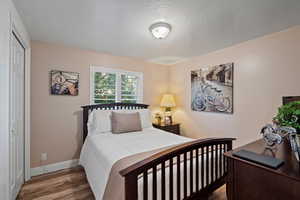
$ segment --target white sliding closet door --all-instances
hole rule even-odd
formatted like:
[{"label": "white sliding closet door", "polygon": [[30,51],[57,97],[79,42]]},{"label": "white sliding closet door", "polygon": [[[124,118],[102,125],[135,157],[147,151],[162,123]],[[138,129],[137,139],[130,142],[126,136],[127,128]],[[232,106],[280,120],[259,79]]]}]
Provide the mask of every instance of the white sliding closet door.
[{"label": "white sliding closet door", "polygon": [[24,181],[24,156],[25,158],[24,149],[24,89],[25,91],[24,82],[25,54],[25,50],[14,34],[13,35],[11,45],[11,66],[10,89],[10,151],[10,192],[12,199],[15,199]]}]

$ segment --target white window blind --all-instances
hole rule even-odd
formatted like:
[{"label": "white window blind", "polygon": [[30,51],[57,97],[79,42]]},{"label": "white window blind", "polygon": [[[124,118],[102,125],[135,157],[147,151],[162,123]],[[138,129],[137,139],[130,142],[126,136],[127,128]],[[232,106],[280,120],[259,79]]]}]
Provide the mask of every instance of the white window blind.
[{"label": "white window blind", "polygon": [[140,72],[133,72],[115,69],[100,67],[91,66],[90,71],[90,102],[93,104],[102,104],[118,102],[131,103],[143,103],[143,74]]}]

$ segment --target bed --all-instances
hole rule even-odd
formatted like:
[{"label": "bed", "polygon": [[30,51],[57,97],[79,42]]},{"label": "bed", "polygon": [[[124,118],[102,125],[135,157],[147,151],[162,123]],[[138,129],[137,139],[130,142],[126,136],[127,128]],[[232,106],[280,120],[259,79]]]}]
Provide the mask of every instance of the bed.
[{"label": "bed", "polygon": [[232,149],[232,144],[233,138],[214,138],[200,139],[196,140],[180,136],[157,129],[150,126],[144,128],[140,131],[121,134],[113,134],[109,131],[102,134],[95,132],[88,128],[89,120],[89,116],[93,110],[128,110],[133,111],[147,109],[148,105],[142,104],[115,103],[111,104],[104,104],[83,106],[83,135],[84,143],[80,157],[80,164],[84,167],[88,181],[97,200],[140,200],[193,199],[205,198],[212,192],[224,184],[227,173],[227,162],[222,153]]}]

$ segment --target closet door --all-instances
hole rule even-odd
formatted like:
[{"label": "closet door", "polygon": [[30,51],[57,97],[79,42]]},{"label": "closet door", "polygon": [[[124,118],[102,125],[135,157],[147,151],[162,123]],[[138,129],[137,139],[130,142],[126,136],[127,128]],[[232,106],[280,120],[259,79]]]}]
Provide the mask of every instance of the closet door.
[{"label": "closet door", "polygon": [[15,199],[24,181],[24,156],[25,158],[24,149],[24,89],[24,77],[25,55],[25,50],[14,34],[13,35],[11,45],[11,67],[10,90],[10,147],[10,187],[11,195],[12,199]]}]

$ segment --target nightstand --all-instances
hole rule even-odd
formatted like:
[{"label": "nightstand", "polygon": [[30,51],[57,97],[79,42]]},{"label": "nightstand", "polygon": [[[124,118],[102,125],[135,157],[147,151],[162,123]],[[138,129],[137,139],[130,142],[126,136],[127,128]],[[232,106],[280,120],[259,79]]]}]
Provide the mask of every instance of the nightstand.
[{"label": "nightstand", "polygon": [[157,124],[153,124],[153,127],[169,132],[179,135],[180,135],[180,124],[178,123],[173,123],[175,124],[167,125],[163,124],[159,125]]}]

